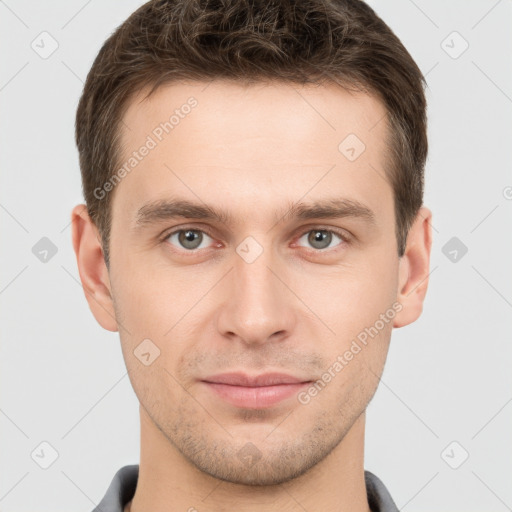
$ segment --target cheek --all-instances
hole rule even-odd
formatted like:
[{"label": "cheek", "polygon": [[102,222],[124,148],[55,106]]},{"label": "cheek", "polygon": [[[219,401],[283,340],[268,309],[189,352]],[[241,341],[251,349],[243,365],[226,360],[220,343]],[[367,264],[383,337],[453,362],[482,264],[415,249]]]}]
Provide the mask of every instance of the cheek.
[{"label": "cheek", "polygon": [[[116,279],[113,283],[116,307],[116,316],[127,329],[119,329],[124,359],[137,395],[144,395],[145,391],[160,385],[167,387],[174,381],[171,375],[180,378],[176,373],[186,356],[200,338],[196,332],[201,319],[196,319],[202,305],[201,299],[212,285],[208,281],[200,285],[191,284],[190,280],[175,270],[149,268],[144,272],[141,266],[132,268],[127,267],[122,274],[131,277],[124,280]],[[144,366],[142,353],[150,353],[144,358],[154,360],[148,367]]]},{"label": "cheek", "polygon": [[177,405],[186,398],[186,394],[173,377],[175,374],[174,369],[169,367],[165,361],[165,354],[162,353],[152,364],[147,366],[140,361],[133,355],[133,351],[125,346],[123,352],[128,373],[132,387],[139,401],[145,408],[147,412],[153,415],[158,413],[158,411],[164,411],[168,414],[172,414],[176,409]]},{"label": "cheek", "polygon": [[[396,298],[397,284],[398,258],[393,253],[393,248],[379,247],[367,249],[339,264],[327,265],[283,265],[283,277],[300,300],[290,299],[289,306],[302,316],[312,317],[308,328],[323,330],[326,338],[334,338],[342,343],[357,335],[361,330],[372,325],[390,307]],[[122,320],[133,336],[133,344],[152,337],[156,340],[166,340],[173,335],[174,326],[181,322],[176,332],[188,325],[195,312],[187,317],[190,310],[200,303],[200,310],[210,301],[209,311],[215,308],[215,293],[221,293],[222,284],[216,285],[216,290],[212,293],[212,287],[225,271],[218,266],[199,266],[192,272],[190,268],[182,269],[171,265],[162,258],[147,262],[144,255],[121,250],[114,255],[112,270],[116,271],[112,278],[115,297]],[[329,329],[317,323],[319,318]]]},{"label": "cheek", "polygon": [[135,257],[132,262],[124,261],[119,261],[112,284],[118,309],[127,325],[127,329],[134,335],[148,337],[152,334],[160,337],[172,327],[179,318],[174,318],[189,302],[186,293],[190,293],[176,277],[176,272],[169,269],[158,269],[151,265],[146,265],[141,261],[137,262]]},{"label": "cheek", "polygon": [[379,318],[380,314],[385,313],[392,305],[396,298],[397,284],[397,266],[391,261],[375,261],[369,260],[358,265],[331,267],[326,271],[311,273],[305,273],[295,280],[296,293],[304,302],[334,333],[326,329],[326,335],[341,340],[355,336],[362,329],[374,324]]}]

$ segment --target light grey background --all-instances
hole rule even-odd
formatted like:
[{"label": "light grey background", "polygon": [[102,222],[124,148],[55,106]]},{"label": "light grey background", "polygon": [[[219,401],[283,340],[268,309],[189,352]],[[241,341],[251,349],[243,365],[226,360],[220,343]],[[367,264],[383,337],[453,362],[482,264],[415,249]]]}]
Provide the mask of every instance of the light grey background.
[{"label": "light grey background", "polygon": [[[512,253],[511,233],[512,185],[510,148],[512,141],[512,1],[375,0],[370,3],[401,39],[428,79],[430,153],[427,165],[425,204],[433,210],[434,237],[429,288],[422,317],[412,325],[395,330],[381,385],[368,409],[365,466],[384,481],[401,511],[504,511],[512,508],[512,351],[510,340]],[[104,332],[91,315],[81,287],[71,243],[70,210],[82,201],[77,152],[74,143],[74,115],[85,77],[105,38],[142,2],[105,0],[44,1],[0,0],[0,89],[1,221],[0,312],[1,316],[0,381],[0,508],[1,512],[91,510],[101,499],[115,472],[123,465],[139,462],[138,404],[126,373],[117,333]],[[31,250],[44,236],[51,240],[58,252],[42,263]],[[52,49],[46,30],[59,45],[55,52],[45,59],[30,46],[34,40],[40,51]],[[468,248],[467,255],[447,244],[454,236]],[[38,465],[51,462],[51,450],[41,442],[48,442],[59,456],[47,470]],[[470,457],[454,470],[462,460],[466,451]],[[459,57],[465,41],[470,45]]]}]

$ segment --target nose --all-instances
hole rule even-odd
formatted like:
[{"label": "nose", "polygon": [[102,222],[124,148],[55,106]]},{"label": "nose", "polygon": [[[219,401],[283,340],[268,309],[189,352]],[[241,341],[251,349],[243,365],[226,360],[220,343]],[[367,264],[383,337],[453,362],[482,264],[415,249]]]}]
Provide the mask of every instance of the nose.
[{"label": "nose", "polygon": [[228,283],[225,290],[225,298],[218,316],[218,329],[220,334],[233,340],[237,339],[248,345],[264,344],[270,341],[282,340],[290,336],[296,320],[294,309],[297,300],[287,286],[289,279],[284,265],[280,265],[278,259],[274,257],[271,250],[263,250],[262,254],[254,261],[249,263],[235,252],[233,262],[234,269],[228,274]]}]

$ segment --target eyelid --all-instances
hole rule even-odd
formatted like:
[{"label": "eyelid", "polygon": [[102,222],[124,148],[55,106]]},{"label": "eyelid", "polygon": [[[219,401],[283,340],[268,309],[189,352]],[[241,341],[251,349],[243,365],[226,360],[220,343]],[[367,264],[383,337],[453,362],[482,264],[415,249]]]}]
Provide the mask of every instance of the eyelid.
[{"label": "eyelid", "polygon": [[[296,241],[306,234],[312,231],[324,231],[333,233],[340,237],[344,243],[350,243],[352,240],[352,235],[345,230],[331,226],[324,226],[315,224],[306,227],[302,226],[301,230],[298,235],[293,236],[295,241]],[[204,226],[200,227],[196,226],[185,225],[176,227],[164,232],[159,238],[160,242],[164,242],[171,236],[179,232],[189,230],[202,232],[208,235],[210,238],[215,239],[211,229]],[[334,248],[322,250],[316,250],[313,248],[309,248],[310,251],[317,252],[326,252],[337,249],[335,246]],[[201,251],[202,249],[188,250],[182,249],[186,252],[193,253]]]},{"label": "eyelid", "polygon": [[347,243],[351,241],[352,237],[350,233],[343,229],[332,226],[324,226],[315,224],[307,227],[308,228],[300,232],[299,238],[303,236],[303,235],[312,231],[324,231],[333,233],[340,237],[343,241],[347,242]]},{"label": "eyelid", "polygon": [[164,233],[159,236],[159,241],[164,241],[172,235],[179,232],[188,230],[195,231],[203,232],[212,238],[215,238],[210,228],[201,226],[201,227],[185,225],[186,226],[180,226],[172,228],[168,230],[164,231]]},{"label": "eyelid", "polygon": [[[313,255],[332,254],[344,249],[348,245],[352,243],[352,236],[350,235],[344,230],[340,228],[313,225],[302,231],[300,231],[300,234],[294,237],[294,242],[292,243],[292,247],[300,247]],[[311,247],[307,247],[299,245],[298,242],[304,235],[314,231],[324,231],[337,235],[342,241],[333,247],[322,249],[316,249]]]}]

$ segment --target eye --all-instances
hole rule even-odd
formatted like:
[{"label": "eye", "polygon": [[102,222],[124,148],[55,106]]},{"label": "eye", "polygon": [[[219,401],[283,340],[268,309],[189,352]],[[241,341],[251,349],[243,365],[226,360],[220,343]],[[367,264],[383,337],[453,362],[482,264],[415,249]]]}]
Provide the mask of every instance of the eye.
[{"label": "eye", "polygon": [[323,250],[328,249],[330,245],[333,240],[333,236],[341,240],[342,243],[347,241],[345,237],[331,230],[321,229],[314,229],[305,233],[300,237],[299,241],[306,238],[307,243],[311,244],[312,248],[319,250]]},{"label": "eye", "polygon": [[163,239],[172,243],[173,237],[179,245],[178,248],[190,250],[190,251],[203,248],[205,247],[200,247],[206,238],[212,240],[212,238],[202,230],[194,229],[183,229],[172,232]]},{"label": "eye", "polygon": [[[213,238],[203,230],[190,228],[182,228],[167,234],[161,240],[168,243],[180,250],[186,249],[187,253],[206,248],[212,243]],[[317,251],[323,251],[335,247],[332,244],[336,237],[341,241],[336,246],[342,245],[350,241],[348,237],[343,234],[333,230],[319,228],[315,228],[303,233],[298,240],[298,244],[292,245],[302,245],[301,241],[305,240],[310,246]]]}]

